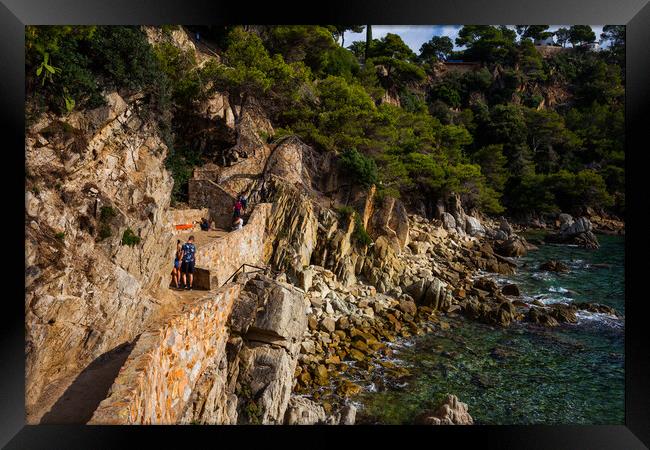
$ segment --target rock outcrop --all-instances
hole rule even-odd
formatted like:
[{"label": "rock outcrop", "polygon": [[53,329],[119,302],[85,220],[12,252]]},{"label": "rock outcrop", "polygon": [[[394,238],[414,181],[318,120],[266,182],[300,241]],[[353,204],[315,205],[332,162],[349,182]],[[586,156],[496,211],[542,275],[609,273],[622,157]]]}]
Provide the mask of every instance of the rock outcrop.
[{"label": "rock outcrop", "polygon": [[90,111],[74,112],[63,119],[48,115],[41,118],[26,133],[26,299],[26,406],[29,414],[33,407],[48,402],[45,398],[40,399],[46,388],[53,392],[61,388],[93,360],[123,342],[131,341],[142,329],[151,315],[168,297],[165,290],[173,251],[171,229],[168,225],[167,211],[173,181],[162,164],[167,152],[154,123],[138,114],[138,100],[123,99],[115,92],[106,96],[107,105]]},{"label": "rock outcrop", "polygon": [[455,395],[449,394],[441,406],[436,411],[425,411],[418,415],[415,420],[415,424],[422,425],[472,425],[474,422],[468,411],[468,405],[459,401]]},{"label": "rock outcrop", "polygon": [[575,220],[569,214],[559,214],[560,229],[558,233],[550,234],[545,237],[546,241],[551,243],[570,244],[592,249],[599,248],[599,243],[597,238],[592,231],[592,223],[585,217],[581,217]]},{"label": "rock outcrop", "polygon": [[302,294],[294,287],[258,273],[247,281],[230,318],[231,334],[224,352],[218,352],[210,367],[198,383],[182,421],[207,424],[228,424],[241,423],[280,424],[284,422],[293,384],[301,338],[307,327],[307,319]]}]

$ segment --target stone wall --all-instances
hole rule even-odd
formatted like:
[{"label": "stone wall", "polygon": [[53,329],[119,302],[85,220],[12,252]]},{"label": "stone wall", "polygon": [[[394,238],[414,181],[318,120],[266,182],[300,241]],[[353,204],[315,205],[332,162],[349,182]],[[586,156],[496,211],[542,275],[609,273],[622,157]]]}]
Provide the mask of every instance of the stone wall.
[{"label": "stone wall", "polygon": [[244,263],[259,265],[264,263],[263,253],[267,218],[271,209],[271,204],[263,204],[256,205],[251,215],[248,222],[242,229],[231,232],[207,245],[197,247],[196,258],[196,266],[210,270],[210,277],[221,285]]},{"label": "stone wall", "polygon": [[210,217],[210,221],[214,221],[217,227],[221,228],[228,229],[232,226],[232,209],[237,199],[213,181],[205,179],[190,179],[188,184],[189,192],[189,203],[192,208],[203,208],[209,210]]},{"label": "stone wall", "polygon": [[196,383],[205,369],[222,349],[228,337],[226,326],[235,299],[239,296],[240,284],[230,284],[194,304],[156,329],[142,333],[137,343],[112,386],[108,397],[100,403],[89,424],[174,424],[179,421]]},{"label": "stone wall", "polygon": [[209,212],[208,208],[195,209],[173,209],[168,211],[168,220],[172,227],[172,232],[174,235],[182,233],[186,233],[191,230],[176,230],[175,225],[188,224],[192,223],[195,227],[190,231],[195,231],[200,229],[199,224],[202,218],[209,218]]}]

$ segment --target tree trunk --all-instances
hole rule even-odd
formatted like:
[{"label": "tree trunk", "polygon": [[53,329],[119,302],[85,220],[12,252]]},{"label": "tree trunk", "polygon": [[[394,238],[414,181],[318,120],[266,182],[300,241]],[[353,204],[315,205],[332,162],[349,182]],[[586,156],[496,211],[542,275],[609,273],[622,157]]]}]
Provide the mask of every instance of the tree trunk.
[{"label": "tree trunk", "polygon": [[[244,95],[233,96],[229,96],[229,98],[234,119],[235,130],[237,138],[236,139],[236,147],[239,147],[241,140],[241,121],[243,117],[244,110],[248,99],[248,94],[242,94]],[[239,112],[237,112],[237,105],[239,105]],[[238,101],[232,101],[236,99]]]},{"label": "tree trunk", "polygon": [[364,62],[367,61],[369,52],[370,44],[372,40],[372,32],[371,25],[367,25],[366,30],[366,41],[364,58]]}]

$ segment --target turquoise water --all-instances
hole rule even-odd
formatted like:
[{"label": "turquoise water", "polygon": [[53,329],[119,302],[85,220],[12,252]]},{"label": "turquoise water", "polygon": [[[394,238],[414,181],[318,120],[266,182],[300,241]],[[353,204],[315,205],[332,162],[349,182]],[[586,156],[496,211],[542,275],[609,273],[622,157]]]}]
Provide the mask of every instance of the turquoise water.
[{"label": "turquoise water", "polygon": [[[407,381],[386,383],[384,388],[367,390],[354,399],[359,407],[358,423],[409,424],[421,410],[432,407],[444,393],[453,393],[469,406],[469,411],[477,424],[622,424],[624,420],[624,318],[580,311],[577,324],[566,324],[550,329],[522,323],[504,329],[467,321],[462,318],[446,318],[452,328],[397,343],[394,347],[394,362],[407,368],[413,374]],[[594,252],[574,247],[546,245],[519,260],[522,266],[515,276],[494,278],[500,283],[515,282],[520,286],[524,301],[540,300],[545,303],[584,301],[608,304],[624,315],[624,238],[617,236],[598,236],[602,247]],[[560,260],[572,269],[567,275],[538,271],[539,264],[550,259]],[[595,268],[592,264],[608,264],[606,268]]]}]

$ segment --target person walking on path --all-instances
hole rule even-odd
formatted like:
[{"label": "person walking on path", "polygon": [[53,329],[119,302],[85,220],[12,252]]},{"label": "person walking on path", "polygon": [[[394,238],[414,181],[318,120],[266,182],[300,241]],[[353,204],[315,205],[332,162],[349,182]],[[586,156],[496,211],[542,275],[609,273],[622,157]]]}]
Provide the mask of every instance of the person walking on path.
[{"label": "person walking on path", "polygon": [[[181,268],[182,270],[183,286],[184,284],[185,289],[191,290],[193,285],[193,275],[195,264],[195,259],[196,247],[194,244],[194,236],[190,235],[186,243],[182,246],[183,256],[183,260]],[[189,277],[189,283],[186,281]]]},{"label": "person walking on path", "polygon": [[242,206],[242,210],[245,215],[247,208],[247,198],[244,192],[239,197],[239,202],[240,202]]},{"label": "person walking on path", "polygon": [[175,256],[174,265],[172,272],[172,283],[175,284],[176,288],[180,290],[181,268],[181,263],[183,259],[183,252],[180,240],[177,240]]},{"label": "person walking on path", "polygon": [[241,217],[242,207],[242,202],[241,204],[240,200],[237,200],[233,208],[233,219],[237,219],[237,218]]}]

